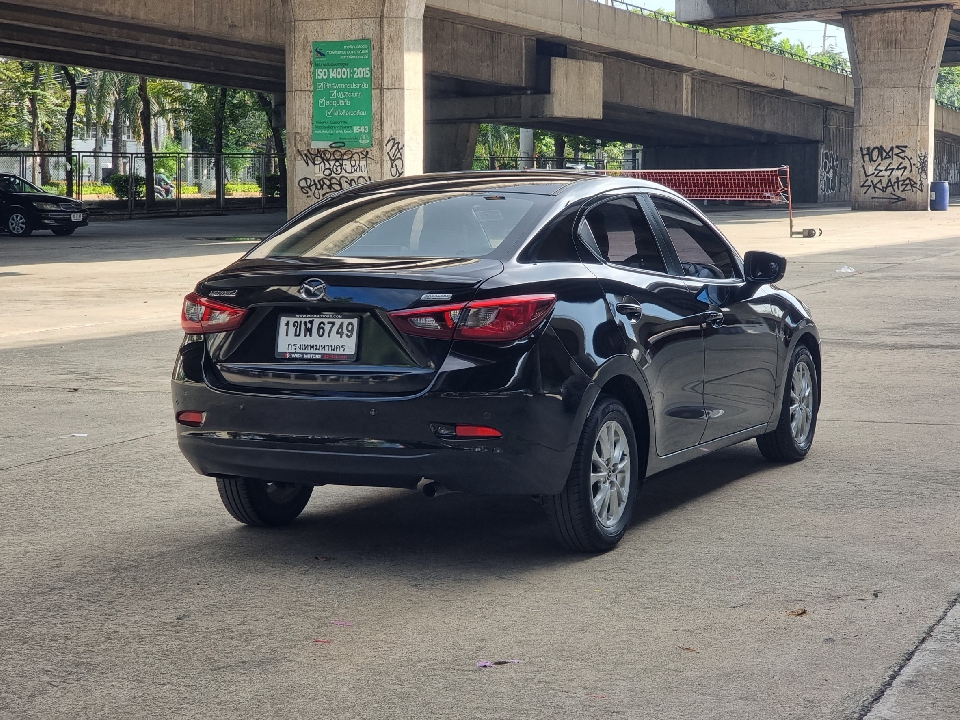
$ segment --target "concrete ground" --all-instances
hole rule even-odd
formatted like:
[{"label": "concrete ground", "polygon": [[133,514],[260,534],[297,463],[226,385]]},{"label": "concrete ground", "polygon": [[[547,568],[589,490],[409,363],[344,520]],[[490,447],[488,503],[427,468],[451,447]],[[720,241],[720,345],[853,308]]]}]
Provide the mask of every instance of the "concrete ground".
[{"label": "concrete ground", "polygon": [[[235,524],[220,504],[213,481],[197,476],[177,452],[167,380],[177,344],[179,301],[204,274],[228,263],[250,244],[223,238],[261,236],[282,222],[278,215],[95,224],[71,236],[0,240],[0,718],[302,718],[814,718],[960,718],[960,618],[954,605],[960,588],[960,502],[957,449],[960,444],[960,230],[955,209],[947,213],[859,213],[827,209],[806,212],[798,227],[823,227],[821,238],[789,239],[782,212],[726,209],[715,217],[739,249],[767,248],[790,257],[785,286],[796,291],[817,317],[824,339],[823,405],[815,447],[803,464],[771,466],[749,442],[648,480],[640,513],[619,549],[601,556],[569,555],[555,547],[539,507],[525,498],[425,497],[405,491],[319,487],[299,522],[285,530],[256,530]],[[521,662],[478,668],[479,660]]]}]

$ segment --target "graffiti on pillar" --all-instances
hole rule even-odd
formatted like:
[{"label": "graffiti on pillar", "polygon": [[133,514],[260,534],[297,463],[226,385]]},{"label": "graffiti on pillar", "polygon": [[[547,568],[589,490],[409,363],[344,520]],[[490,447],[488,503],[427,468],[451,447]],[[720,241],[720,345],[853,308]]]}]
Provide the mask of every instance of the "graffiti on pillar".
[{"label": "graffiti on pillar", "polygon": [[821,163],[819,177],[819,190],[821,198],[829,196],[843,195],[845,186],[849,187],[848,171],[849,167],[841,155],[829,150],[823,150],[821,157]]},{"label": "graffiti on pillar", "polygon": [[385,146],[386,155],[390,165],[390,176],[394,178],[403,176],[404,172],[404,158],[403,160],[404,145],[395,138],[391,137],[386,141]]},{"label": "graffiti on pillar", "polygon": [[925,193],[929,169],[927,152],[920,152],[912,156],[907,145],[859,147],[863,173],[863,179],[860,185],[862,193],[872,199],[887,201],[895,204],[906,201],[905,193]]},{"label": "graffiti on pillar", "polygon": [[304,150],[297,149],[299,159],[306,167],[309,174],[299,178],[297,183],[301,193],[317,200],[323,199],[326,195],[370,182],[372,178],[369,172],[369,167],[372,157],[370,150],[329,149],[311,149]]}]

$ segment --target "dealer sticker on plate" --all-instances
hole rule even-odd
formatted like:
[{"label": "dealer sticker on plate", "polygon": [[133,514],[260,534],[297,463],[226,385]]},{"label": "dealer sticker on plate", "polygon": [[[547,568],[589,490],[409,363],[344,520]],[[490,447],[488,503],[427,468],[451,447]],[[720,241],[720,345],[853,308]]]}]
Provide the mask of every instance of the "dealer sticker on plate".
[{"label": "dealer sticker on plate", "polygon": [[331,313],[308,315],[281,315],[277,333],[276,356],[283,359],[306,360],[351,361],[356,359],[360,321],[360,317]]}]

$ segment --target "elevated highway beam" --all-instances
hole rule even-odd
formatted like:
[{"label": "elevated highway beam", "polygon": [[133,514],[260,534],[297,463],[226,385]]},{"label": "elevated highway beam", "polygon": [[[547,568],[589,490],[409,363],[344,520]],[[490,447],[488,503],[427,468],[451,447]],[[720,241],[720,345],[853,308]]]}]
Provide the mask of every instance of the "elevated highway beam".
[{"label": "elevated highway beam", "polygon": [[[0,0],[0,54],[286,94],[291,211],[340,186],[419,169],[453,169],[469,165],[478,122],[495,121],[645,145],[647,164],[691,163],[704,166],[790,163],[804,200],[849,200],[856,166],[853,137],[854,81],[843,75],[673,24],[587,0],[539,3],[516,0],[241,0],[166,0],[161,11],[135,0]],[[312,100],[310,43],[315,40],[363,38],[373,40],[375,116],[372,147],[355,151],[310,147]],[[937,150],[928,166],[943,178],[960,179],[960,125],[957,114],[939,108],[929,115],[937,133]]]}]

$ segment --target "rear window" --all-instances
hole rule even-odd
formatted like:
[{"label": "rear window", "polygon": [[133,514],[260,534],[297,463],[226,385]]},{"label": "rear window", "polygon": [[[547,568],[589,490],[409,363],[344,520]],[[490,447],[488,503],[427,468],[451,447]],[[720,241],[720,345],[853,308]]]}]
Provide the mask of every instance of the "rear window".
[{"label": "rear window", "polygon": [[459,192],[430,194],[377,196],[354,198],[330,207],[322,207],[296,225],[263,243],[248,254],[248,258],[287,257],[457,257],[476,258],[489,255],[515,234],[529,215],[534,215],[546,199],[527,194],[483,194]]}]

